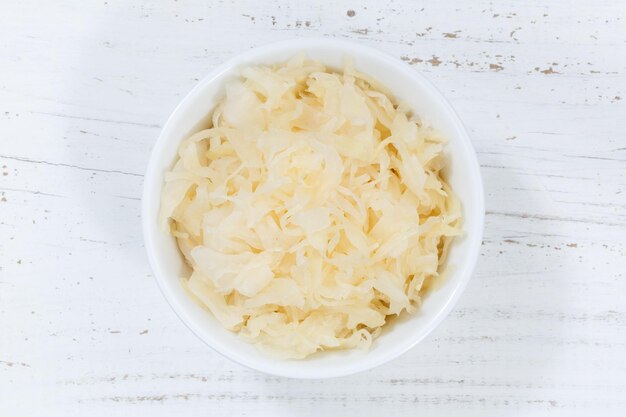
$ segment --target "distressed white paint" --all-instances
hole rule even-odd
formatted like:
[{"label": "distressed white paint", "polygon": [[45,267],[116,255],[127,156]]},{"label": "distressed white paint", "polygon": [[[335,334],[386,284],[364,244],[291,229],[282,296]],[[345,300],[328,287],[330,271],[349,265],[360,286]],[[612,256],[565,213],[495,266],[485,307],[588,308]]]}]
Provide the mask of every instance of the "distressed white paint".
[{"label": "distressed white paint", "polygon": [[[63,0],[4,2],[0,16],[0,392],[0,416],[221,415],[412,415],[453,416],[521,415],[618,416],[626,411],[626,193],[626,8],[618,1],[388,1],[231,1],[93,2]],[[472,133],[484,174],[488,214],[482,255],[473,280],[450,318],[422,344],[389,365],[357,376],[328,381],[296,381],[266,376],[243,368],[214,354],[189,332],[167,306],[151,276],[143,250],[139,222],[139,203],[144,167],[160,127],[180,98],[211,68],[244,49],[271,41],[310,34],[355,39],[406,60],[433,80],[454,105]]]}]

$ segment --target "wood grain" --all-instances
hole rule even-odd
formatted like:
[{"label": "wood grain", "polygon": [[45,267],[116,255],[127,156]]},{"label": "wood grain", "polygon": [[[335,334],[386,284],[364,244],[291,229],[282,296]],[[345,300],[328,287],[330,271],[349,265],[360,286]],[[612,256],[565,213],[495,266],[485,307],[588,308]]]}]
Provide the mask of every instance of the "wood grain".
[{"label": "wood grain", "polygon": [[[27,1],[4,3],[0,15],[0,253],[0,416],[216,415],[363,415],[483,416],[488,415],[622,416],[626,411],[626,194],[626,8],[616,1],[404,1],[243,1],[83,2],[64,0],[45,2]],[[250,47],[281,39],[314,35],[354,39],[402,59],[432,80],[451,101],[472,134],[485,181],[487,216],[481,260],[469,287],[450,317],[427,340],[389,365],[357,376],[327,381],[297,381],[267,376],[238,366],[210,351],[176,318],[157,289],[144,255],[139,219],[142,177],[151,147],[170,111],[200,78],[219,63]]]}]

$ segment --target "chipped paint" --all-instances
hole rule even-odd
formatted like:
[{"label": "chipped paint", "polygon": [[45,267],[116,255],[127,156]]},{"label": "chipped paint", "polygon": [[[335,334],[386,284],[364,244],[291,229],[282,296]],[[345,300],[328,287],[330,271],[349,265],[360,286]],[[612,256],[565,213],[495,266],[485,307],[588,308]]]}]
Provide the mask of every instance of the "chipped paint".
[{"label": "chipped paint", "polygon": [[553,70],[553,67],[551,66],[547,69],[542,70],[538,71],[540,72],[547,75],[554,74],[558,74],[558,72]]},{"label": "chipped paint", "polygon": [[432,67],[437,67],[443,62],[437,56],[433,55],[431,59],[424,61],[430,63]]}]

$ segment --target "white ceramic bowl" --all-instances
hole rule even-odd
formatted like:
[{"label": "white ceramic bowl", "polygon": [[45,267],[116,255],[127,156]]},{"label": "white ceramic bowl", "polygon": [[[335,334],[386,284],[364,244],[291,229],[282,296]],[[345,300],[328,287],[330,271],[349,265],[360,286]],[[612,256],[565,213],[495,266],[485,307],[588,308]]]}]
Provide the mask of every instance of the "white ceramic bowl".
[{"label": "white ceramic bowl", "polygon": [[[195,334],[216,351],[241,364],[270,374],[298,378],[323,378],[347,375],[372,368],[394,359],[424,339],[447,315],[459,298],[471,275],[480,250],[484,216],[483,190],[478,163],[466,130],[450,105],[431,83],[408,65],[377,50],[356,43],[327,38],[304,38],[280,42],[252,49],[235,57],[213,70],[182,100],[165,125],[154,147],[145,178],[142,211],[145,244],[150,263],[163,294],[180,318]],[[179,143],[190,134],[207,125],[214,106],[224,96],[224,82],[237,76],[238,68],[253,64],[269,64],[284,61],[300,52],[331,67],[341,69],[346,57],[350,57],[358,70],[374,77],[389,88],[398,100],[408,103],[417,115],[443,133],[449,140],[446,149],[448,160],[447,179],[463,204],[463,236],[454,240],[445,268],[450,268],[448,278],[426,296],[420,309],[413,315],[405,314],[377,338],[369,351],[352,350],[320,353],[304,360],[278,360],[267,356],[234,334],[222,328],[210,314],[192,301],[180,285],[179,278],[188,274],[187,268],[173,238],[161,232],[156,225],[164,174],[173,164]]]}]

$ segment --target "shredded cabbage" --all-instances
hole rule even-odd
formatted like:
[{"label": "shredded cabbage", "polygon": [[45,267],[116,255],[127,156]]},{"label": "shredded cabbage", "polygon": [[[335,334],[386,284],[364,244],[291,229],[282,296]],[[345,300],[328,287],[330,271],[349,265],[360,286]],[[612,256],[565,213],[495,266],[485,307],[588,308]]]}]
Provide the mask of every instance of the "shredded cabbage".
[{"label": "shredded cabbage", "polygon": [[381,85],[347,65],[342,73],[331,71],[319,63],[298,56],[281,65],[245,68],[239,79],[228,84],[225,97],[213,112],[211,126],[192,135],[180,145],[177,162],[165,178],[159,220],[162,228],[174,236],[193,273],[182,281],[192,296],[226,328],[236,332],[266,350],[287,358],[302,358],[321,350],[358,347],[367,348],[385,323],[395,316],[416,310],[429,283],[436,275],[452,237],[460,234],[461,211],[459,203],[440,175],[444,139],[395,103]]}]

